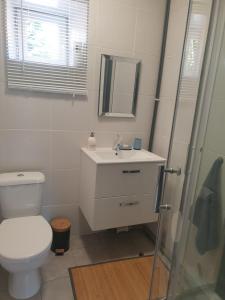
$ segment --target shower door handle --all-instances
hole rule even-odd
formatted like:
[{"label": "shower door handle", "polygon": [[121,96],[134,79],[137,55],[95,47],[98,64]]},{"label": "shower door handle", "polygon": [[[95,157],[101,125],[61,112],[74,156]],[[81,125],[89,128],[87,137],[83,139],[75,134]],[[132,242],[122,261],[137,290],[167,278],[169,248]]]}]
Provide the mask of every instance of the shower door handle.
[{"label": "shower door handle", "polygon": [[160,205],[160,210],[171,210],[172,206],[169,204],[164,204]]},{"label": "shower door handle", "polygon": [[156,198],[155,209],[155,213],[159,213],[160,211],[161,200],[163,193],[164,177],[164,172],[165,168],[164,165],[162,165],[160,166],[159,167],[158,182],[157,187]]},{"label": "shower door handle", "polygon": [[181,175],[181,168],[176,169],[170,168],[168,168],[163,171],[166,173],[173,174],[177,174],[175,175],[179,176]]}]

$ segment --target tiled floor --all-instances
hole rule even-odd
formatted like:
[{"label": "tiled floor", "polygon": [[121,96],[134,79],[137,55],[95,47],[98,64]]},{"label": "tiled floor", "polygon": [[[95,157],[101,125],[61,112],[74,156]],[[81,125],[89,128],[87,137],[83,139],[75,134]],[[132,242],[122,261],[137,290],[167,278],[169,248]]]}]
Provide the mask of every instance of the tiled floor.
[{"label": "tiled floor", "polygon": [[[141,229],[135,229],[128,232],[123,232],[118,234],[113,230],[101,232],[96,234],[88,235],[80,237],[74,236],[71,237],[71,246],[69,251],[63,256],[55,256],[52,252],[48,262],[42,269],[43,285],[40,293],[30,300],[73,300],[72,290],[69,277],[68,268],[78,265],[83,265],[103,261],[135,256],[136,256],[140,253],[148,254],[152,254],[154,250],[154,244]],[[4,270],[0,268],[0,300],[11,300],[12,298],[8,295],[7,288],[7,274]]]}]

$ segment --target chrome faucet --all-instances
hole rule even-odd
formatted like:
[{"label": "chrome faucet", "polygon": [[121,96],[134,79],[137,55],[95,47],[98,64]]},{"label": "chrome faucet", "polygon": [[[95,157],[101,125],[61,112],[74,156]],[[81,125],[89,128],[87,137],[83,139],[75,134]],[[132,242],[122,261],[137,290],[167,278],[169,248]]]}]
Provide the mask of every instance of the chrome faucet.
[{"label": "chrome faucet", "polygon": [[116,134],[116,135],[112,149],[115,150],[117,149],[118,145],[120,145],[122,139],[120,134]]},{"label": "chrome faucet", "polygon": [[115,148],[115,155],[118,155],[120,150],[120,144],[117,144]]}]

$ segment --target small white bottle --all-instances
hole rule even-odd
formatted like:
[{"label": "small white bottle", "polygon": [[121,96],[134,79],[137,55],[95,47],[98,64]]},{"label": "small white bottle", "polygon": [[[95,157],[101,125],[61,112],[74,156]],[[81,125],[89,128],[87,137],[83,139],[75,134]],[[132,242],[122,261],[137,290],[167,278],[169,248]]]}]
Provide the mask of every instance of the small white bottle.
[{"label": "small white bottle", "polygon": [[88,139],[88,148],[91,150],[95,150],[96,148],[96,140],[94,132],[91,132],[91,133]]}]

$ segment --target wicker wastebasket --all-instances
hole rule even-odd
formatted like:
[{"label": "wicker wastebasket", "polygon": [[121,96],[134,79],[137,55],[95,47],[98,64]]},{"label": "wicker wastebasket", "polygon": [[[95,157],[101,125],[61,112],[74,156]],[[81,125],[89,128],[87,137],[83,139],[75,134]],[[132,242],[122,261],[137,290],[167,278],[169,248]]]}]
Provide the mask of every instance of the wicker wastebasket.
[{"label": "wicker wastebasket", "polygon": [[65,252],[69,250],[70,242],[70,236],[71,222],[66,218],[56,218],[51,221],[51,225],[53,232],[53,240],[51,248],[52,251],[56,253],[56,255],[63,255],[64,253]]}]

